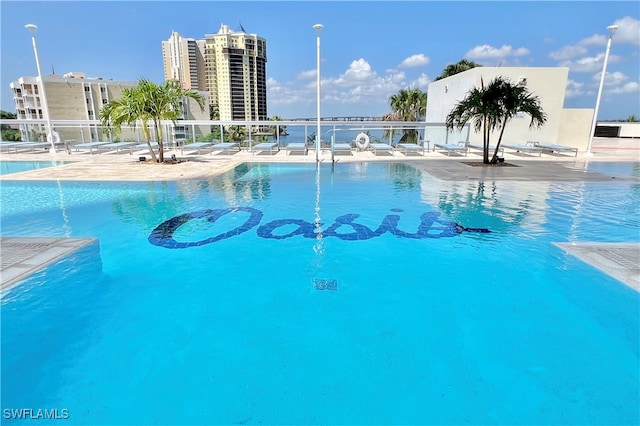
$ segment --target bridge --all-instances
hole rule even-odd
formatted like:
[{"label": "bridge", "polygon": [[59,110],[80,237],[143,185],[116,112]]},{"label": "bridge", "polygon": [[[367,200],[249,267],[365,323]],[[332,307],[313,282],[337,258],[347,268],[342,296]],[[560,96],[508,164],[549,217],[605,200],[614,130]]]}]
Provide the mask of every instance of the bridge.
[{"label": "bridge", "polygon": [[[321,121],[349,122],[364,122],[379,121],[383,121],[383,118],[380,116],[348,116],[346,117],[321,117]],[[317,116],[312,118],[301,118],[287,119],[283,119],[283,121],[306,121],[313,122],[317,121]]]}]

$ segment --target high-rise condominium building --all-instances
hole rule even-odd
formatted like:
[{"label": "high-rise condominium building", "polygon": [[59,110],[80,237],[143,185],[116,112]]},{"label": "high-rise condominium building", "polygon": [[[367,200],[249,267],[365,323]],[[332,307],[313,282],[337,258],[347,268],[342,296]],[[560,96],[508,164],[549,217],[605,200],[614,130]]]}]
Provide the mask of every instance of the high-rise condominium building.
[{"label": "high-rise condominium building", "polygon": [[174,31],[168,40],[162,42],[165,81],[172,80],[178,81],[183,89],[189,89],[206,91],[204,49],[205,45],[204,40],[198,40],[183,37],[178,33]]},{"label": "high-rise condominium building", "polygon": [[[211,104],[219,111],[219,120],[267,120],[266,67],[266,40],[254,34],[250,34],[243,31],[233,31],[226,25],[222,24],[217,34],[206,34],[204,40],[185,39],[174,31],[168,41],[163,42],[163,50],[165,78],[177,80],[186,88],[202,88],[210,93]],[[199,66],[203,58],[204,66]]]}]

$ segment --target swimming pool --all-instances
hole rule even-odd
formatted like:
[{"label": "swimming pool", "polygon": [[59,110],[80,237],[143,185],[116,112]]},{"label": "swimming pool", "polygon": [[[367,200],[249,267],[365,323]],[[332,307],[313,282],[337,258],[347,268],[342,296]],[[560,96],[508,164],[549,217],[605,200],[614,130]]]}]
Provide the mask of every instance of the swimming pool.
[{"label": "swimming pool", "polygon": [[57,166],[66,164],[69,162],[59,161],[0,161],[0,175],[8,174],[44,168]]},{"label": "swimming pool", "polygon": [[[56,409],[68,424],[464,424],[638,424],[639,294],[553,246],[558,241],[638,242],[640,187],[637,181],[619,179],[609,182],[446,181],[402,163],[355,163],[332,166],[245,164],[219,177],[195,181],[136,183],[76,182],[2,182],[2,235],[99,237],[100,255],[84,250],[32,276],[2,298],[2,409]],[[620,176],[635,175],[634,165],[589,165]],[[487,233],[461,231],[453,225],[491,230]]]}]

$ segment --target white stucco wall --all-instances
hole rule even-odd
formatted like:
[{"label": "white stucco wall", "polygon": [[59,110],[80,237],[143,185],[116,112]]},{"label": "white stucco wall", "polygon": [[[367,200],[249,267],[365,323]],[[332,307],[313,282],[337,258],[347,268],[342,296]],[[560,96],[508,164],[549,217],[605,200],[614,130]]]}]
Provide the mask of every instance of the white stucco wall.
[{"label": "white stucco wall", "polygon": [[[562,122],[565,116],[564,109],[564,101],[569,69],[565,67],[477,67],[444,79],[430,83],[428,90],[428,100],[426,116],[427,123],[442,123],[446,121],[446,116],[452,110],[456,103],[463,99],[471,88],[480,86],[482,81],[486,86],[494,77],[501,76],[507,78],[515,83],[523,82],[531,93],[539,97],[543,111],[547,114],[547,123],[539,129],[529,129],[530,117],[526,115],[515,118],[507,123],[502,143],[524,143],[528,141],[543,141],[549,143],[560,143],[559,135]],[[482,134],[471,131],[469,140],[473,142],[482,142]],[[492,134],[492,142],[497,140],[498,133]],[[587,133],[590,124],[587,124]]]},{"label": "white stucco wall", "polygon": [[562,113],[561,123],[557,143],[563,145],[575,147],[582,151],[586,151],[588,145],[589,135],[593,113],[593,109],[564,109]]}]

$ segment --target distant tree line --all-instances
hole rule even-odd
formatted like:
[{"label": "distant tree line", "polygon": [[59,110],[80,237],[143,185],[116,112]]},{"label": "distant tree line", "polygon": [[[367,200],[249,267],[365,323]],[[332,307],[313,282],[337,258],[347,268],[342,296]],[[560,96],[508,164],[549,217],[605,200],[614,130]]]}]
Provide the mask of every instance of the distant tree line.
[{"label": "distant tree line", "polygon": [[[0,126],[2,141],[21,141],[21,135],[19,129],[12,129],[9,125],[3,124]],[[16,119],[17,117],[15,113],[7,112],[9,111],[0,110],[0,119]]]}]

